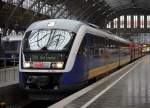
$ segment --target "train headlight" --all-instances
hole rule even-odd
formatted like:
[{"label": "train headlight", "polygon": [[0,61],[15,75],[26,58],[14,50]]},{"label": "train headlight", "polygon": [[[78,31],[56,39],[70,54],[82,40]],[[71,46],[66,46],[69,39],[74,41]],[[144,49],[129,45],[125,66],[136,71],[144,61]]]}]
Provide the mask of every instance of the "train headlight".
[{"label": "train headlight", "polygon": [[64,62],[54,62],[51,64],[51,68],[58,69],[59,69],[63,68],[64,64]]},{"label": "train headlight", "polygon": [[57,62],[56,65],[57,68],[63,68],[64,62]]},{"label": "train headlight", "polygon": [[30,62],[24,62],[23,65],[24,68],[30,68],[31,66]]}]

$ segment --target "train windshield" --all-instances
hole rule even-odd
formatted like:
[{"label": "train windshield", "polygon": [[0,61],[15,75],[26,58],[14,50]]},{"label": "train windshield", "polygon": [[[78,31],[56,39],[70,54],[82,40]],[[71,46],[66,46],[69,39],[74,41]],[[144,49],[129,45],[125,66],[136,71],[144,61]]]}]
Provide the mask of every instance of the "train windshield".
[{"label": "train windshield", "polygon": [[54,29],[48,30],[42,29],[40,30],[33,30],[26,33],[23,43],[23,50],[34,51],[39,51],[43,50],[52,51],[56,51],[69,50],[69,49],[71,46],[72,45],[75,34],[75,33],[65,30]]}]

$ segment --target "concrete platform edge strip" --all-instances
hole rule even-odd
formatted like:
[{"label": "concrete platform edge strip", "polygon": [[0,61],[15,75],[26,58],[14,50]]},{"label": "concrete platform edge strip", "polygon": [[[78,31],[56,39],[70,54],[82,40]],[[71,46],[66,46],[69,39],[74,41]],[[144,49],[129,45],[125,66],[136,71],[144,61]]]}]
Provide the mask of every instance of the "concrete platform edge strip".
[{"label": "concrete platform edge strip", "polygon": [[95,88],[99,85],[110,79],[118,74],[122,71],[123,71],[128,68],[130,68],[128,71],[123,74],[120,78],[116,79],[116,81],[112,82],[112,84],[110,85],[97,96],[88,102],[84,104],[86,105],[82,106],[82,108],[85,108],[89,105],[95,100],[99,97],[99,95],[102,95],[104,93],[114,85],[121,79],[126,75],[132,70],[139,64],[143,61],[143,57],[126,66],[117,71],[101,80],[100,80],[93,84],[88,86],[85,88],[73,94],[58,102],[53,105],[48,107],[49,108],[63,108],[71,102],[76,99],[85,94],[91,90]]},{"label": "concrete platform edge strip", "polygon": [[139,62],[130,69],[124,74],[110,85],[98,94],[89,101],[82,106],[80,107],[82,108],[86,108],[91,104],[102,95],[112,87],[124,77],[135,68],[143,61],[141,61]]},{"label": "concrete platform edge strip", "polygon": [[3,87],[9,86],[15,84],[19,83],[18,82],[18,80],[14,81],[2,83],[0,83],[0,89]]}]

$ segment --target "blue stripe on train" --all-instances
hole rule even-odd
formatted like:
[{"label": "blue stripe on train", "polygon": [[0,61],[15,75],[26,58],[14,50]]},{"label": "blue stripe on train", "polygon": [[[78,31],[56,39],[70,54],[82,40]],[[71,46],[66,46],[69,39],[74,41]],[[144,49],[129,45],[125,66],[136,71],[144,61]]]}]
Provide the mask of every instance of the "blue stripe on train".
[{"label": "blue stripe on train", "polygon": [[[89,56],[85,57],[77,55],[74,65],[71,71],[63,74],[62,78],[60,80],[60,84],[64,85],[67,84],[71,84],[84,81],[85,80],[87,80],[88,72],[91,69],[97,68],[106,64],[106,62],[107,61],[103,60],[99,57],[95,57]],[[111,57],[107,62],[108,63],[117,62],[117,56],[115,57]]]},{"label": "blue stripe on train", "polygon": [[84,81],[87,77],[87,73],[86,68],[87,70],[85,63],[86,65],[85,61],[86,62],[85,60],[87,60],[82,56],[77,55],[75,61],[74,65],[71,71],[63,74],[60,80],[60,85],[63,85],[76,83]]}]

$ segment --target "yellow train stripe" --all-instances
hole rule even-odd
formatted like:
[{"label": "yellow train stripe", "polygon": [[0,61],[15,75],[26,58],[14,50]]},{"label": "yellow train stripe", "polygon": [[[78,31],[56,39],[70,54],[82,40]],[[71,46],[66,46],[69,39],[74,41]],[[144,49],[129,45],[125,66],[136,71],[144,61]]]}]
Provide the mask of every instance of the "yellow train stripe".
[{"label": "yellow train stripe", "polygon": [[[96,68],[89,70],[88,80],[89,79],[90,79],[105,73],[109,71],[118,67],[119,66],[119,62],[116,62],[109,64]],[[127,60],[122,60],[120,61],[120,65],[123,65],[129,62],[131,60],[129,59],[125,59]]]},{"label": "yellow train stripe", "polygon": [[130,61],[130,57],[129,59],[123,60],[120,61],[120,65],[123,65],[129,62]]}]

